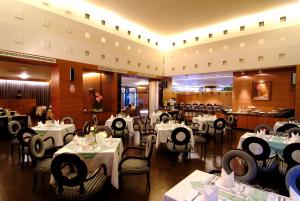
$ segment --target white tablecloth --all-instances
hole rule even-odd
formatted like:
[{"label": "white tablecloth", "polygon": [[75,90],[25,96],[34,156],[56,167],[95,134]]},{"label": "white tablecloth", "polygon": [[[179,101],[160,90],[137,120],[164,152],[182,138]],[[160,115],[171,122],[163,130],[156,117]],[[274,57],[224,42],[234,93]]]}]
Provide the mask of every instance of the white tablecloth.
[{"label": "white tablecloth", "polygon": [[163,112],[158,111],[160,112],[152,113],[149,115],[151,123],[152,129],[154,126],[154,125],[157,121],[162,113]]},{"label": "white tablecloth", "polygon": [[[126,116],[125,118],[123,118],[125,121],[128,128],[129,133],[132,135],[134,134],[133,122],[134,122],[132,117],[127,118]],[[110,118],[106,121],[105,126],[106,126],[110,128],[111,128],[113,120],[117,118]]]},{"label": "white tablecloth", "polygon": [[37,134],[42,136],[44,139],[50,136],[54,138],[55,144],[55,146],[62,146],[64,145],[63,140],[63,138],[65,134],[74,132],[76,129],[74,124],[63,124],[65,125],[61,125],[50,127],[42,127],[36,126],[31,128],[37,133]]},{"label": "white tablecloth", "polygon": [[184,125],[176,124],[170,124],[166,123],[168,124],[156,124],[155,129],[157,133],[156,146],[158,148],[161,142],[162,143],[167,143],[167,140],[169,136],[171,136],[172,131],[176,128],[180,127],[184,127],[188,129],[191,135],[191,143],[193,148],[194,146],[194,139],[192,130],[188,127]]},{"label": "white tablecloth", "polygon": [[[119,162],[121,159],[123,148],[122,142],[120,138],[104,138],[105,142],[103,146],[102,147],[98,146],[91,151],[82,151],[82,150],[78,144],[77,144],[73,141],[68,144],[61,149],[56,152],[55,151],[54,157],[60,154],[65,153],[74,153],[80,155],[84,160],[87,165],[89,171],[92,172],[97,168],[98,168],[101,162],[105,164],[107,169],[107,174],[112,176],[111,177],[111,183],[114,187],[118,189],[119,188],[119,184],[118,175],[119,177],[118,166]],[[55,180],[54,179],[51,175],[50,184],[55,184]],[[79,138],[81,142],[83,140]]]},{"label": "white tablecloth", "polygon": [[[193,191],[193,189],[202,191],[201,190],[203,187],[203,182],[210,183],[207,181],[210,181],[213,175],[197,170],[194,171],[194,172],[189,175],[164,194],[163,201],[186,201],[186,196]],[[219,179],[214,182],[214,184],[209,184],[214,187],[218,187],[218,199],[219,201],[228,200],[232,200],[233,192],[230,188],[225,187],[221,185],[220,179]],[[257,190],[257,191],[253,191],[253,190],[250,192],[251,187],[247,185],[246,188],[248,189],[249,187],[249,199],[254,193],[254,196],[258,195],[258,192],[260,192],[261,198],[256,200],[263,200],[262,197],[267,198],[269,194],[265,191]],[[235,196],[237,196],[238,200],[243,200],[243,198],[239,191],[239,184],[235,182],[233,189],[235,189]],[[284,200],[289,201],[290,199],[286,197],[282,196],[276,194],[276,195],[278,199],[274,199],[277,200]],[[201,197],[200,198],[201,194],[195,201],[199,201]],[[206,183],[205,187],[209,186]]]},{"label": "white tablecloth", "polygon": [[211,123],[209,122],[213,122],[218,118],[214,115],[206,115],[208,116],[205,116],[201,117],[203,116],[194,117],[192,118],[192,122],[200,124],[199,125],[199,129],[202,130],[203,128],[203,124],[206,122]]},{"label": "white tablecloth", "polygon": [[291,122],[276,122],[274,125],[274,126],[273,130],[276,131],[277,129],[285,124],[289,123],[297,125],[299,127],[300,127],[300,123],[297,123],[293,122],[295,123]]}]

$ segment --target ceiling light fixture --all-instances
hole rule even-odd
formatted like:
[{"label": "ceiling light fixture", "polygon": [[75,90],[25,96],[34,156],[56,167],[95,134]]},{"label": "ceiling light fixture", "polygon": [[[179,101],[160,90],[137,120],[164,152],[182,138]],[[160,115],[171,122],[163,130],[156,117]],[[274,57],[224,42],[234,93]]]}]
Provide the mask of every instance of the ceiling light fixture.
[{"label": "ceiling light fixture", "polygon": [[259,70],[258,73],[261,74],[262,74],[262,70]]},{"label": "ceiling light fixture", "polygon": [[144,85],[148,85],[149,83],[149,81],[138,81],[140,82],[136,82],[135,85],[140,86]]},{"label": "ceiling light fixture", "polygon": [[244,75],[245,74],[244,71],[241,71],[241,75]]},{"label": "ceiling light fixture", "polygon": [[29,75],[25,72],[22,73],[18,76],[22,79],[28,79],[29,77]]}]

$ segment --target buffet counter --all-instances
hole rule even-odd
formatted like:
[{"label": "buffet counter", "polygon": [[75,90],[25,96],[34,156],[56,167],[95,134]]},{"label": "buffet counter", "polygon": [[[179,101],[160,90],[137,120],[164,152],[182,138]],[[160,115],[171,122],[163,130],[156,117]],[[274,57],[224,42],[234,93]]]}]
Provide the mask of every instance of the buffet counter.
[{"label": "buffet counter", "polygon": [[264,113],[238,112],[234,112],[230,114],[233,114],[236,118],[237,124],[237,128],[244,129],[254,130],[255,127],[259,124],[267,124],[273,127],[276,122],[281,121],[287,121],[287,117],[281,117],[281,116],[268,113]]}]

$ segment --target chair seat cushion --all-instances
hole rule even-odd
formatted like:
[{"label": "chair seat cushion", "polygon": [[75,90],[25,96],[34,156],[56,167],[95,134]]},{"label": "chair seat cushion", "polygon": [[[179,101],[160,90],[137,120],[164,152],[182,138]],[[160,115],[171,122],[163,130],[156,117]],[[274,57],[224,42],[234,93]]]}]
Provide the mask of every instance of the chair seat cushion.
[{"label": "chair seat cushion", "polygon": [[97,174],[94,178],[88,181],[84,182],[84,185],[85,193],[80,194],[80,187],[78,186],[69,187],[64,185],[62,193],[58,193],[57,189],[56,191],[58,199],[69,200],[86,200],[91,198],[95,196],[102,188],[107,180],[107,176],[103,174]]},{"label": "chair seat cushion", "polygon": [[[147,141],[147,139],[148,135],[141,135],[141,143],[145,144]],[[154,135],[153,134],[152,143],[156,143],[156,136]]]},{"label": "chair seat cushion", "polygon": [[37,173],[50,173],[50,169],[52,160],[52,158],[48,158],[37,162],[37,164],[35,168],[34,167],[34,172]]},{"label": "chair seat cushion", "polygon": [[186,145],[173,145],[175,144],[171,141],[168,141],[167,144],[167,149],[172,152],[177,152],[181,153],[186,152],[190,152],[192,148],[192,147],[191,143],[189,143]]},{"label": "chair seat cushion", "polygon": [[121,174],[125,175],[128,174],[145,174],[149,172],[150,170],[149,165],[148,167],[148,162],[147,160],[133,159],[129,159],[125,161],[124,161],[121,168],[120,173]]},{"label": "chair seat cushion", "polygon": [[199,135],[194,135],[194,139],[195,143],[201,143],[202,144],[207,143],[207,141],[203,136]]},{"label": "chair seat cushion", "polygon": [[10,142],[12,144],[16,144],[14,145],[19,144],[19,142],[17,138],[13,138]]}]

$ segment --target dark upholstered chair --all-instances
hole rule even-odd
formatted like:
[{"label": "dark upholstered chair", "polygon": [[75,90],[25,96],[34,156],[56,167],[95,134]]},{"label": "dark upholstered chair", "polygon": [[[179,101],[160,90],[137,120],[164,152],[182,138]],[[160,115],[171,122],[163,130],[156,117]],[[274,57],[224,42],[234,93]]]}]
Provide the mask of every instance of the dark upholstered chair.
[{"label": "dark upholstered chair", "polygon": [[[258,168],[258,170],[263,171],[273,171],[277,166],[278,161],[276,153],[272,151],[269,145],[264,139],[256,137],[249,137],[245,139],[242,144],[242,149],[248,153],[256,160]],[[251,149],[251,145],[253,144],[259,146],[262,148],[262,153],[256,153],[255,150]]]},{"label": "dark upholstered chair", "polygon": [[20,146],[19,142],[17,138],[17,134],[21,128],[21,124],[17,121],[13,121],[15,120],[8,122],[8,129],[10,138],[10,142],[11,158],[13,155],[15,145],[17,148],[18,146],[19,155],[20,153]]},{"label": "dark upholstered chair", "polygon": [[215,143],[219,141],[222,142],[223,142],[224,129],[226,125],[226,123],[225,119],[221,118],[219,118],[215,120],[213,125],[214,131],[214,141]]},{"label": "dark upholstered chair", "polygon": [[75,135],[74,131],[73,133],[68,133],[64,135],[63,140],[64,145],[68,144],[69,143],[73,140],[73,138]]},{"label": "dark upholstered chair", "polygon": [[300,160],[299,158],[295,158],[293,153],[297,152],[295,151],[300,151],[300,143],[294,143],[287,145],[283,150],[282,154],[279,154],[279,158],[278,167],[279,172],[283,175],[285,175],[288,170],[294,166],[299,165],[300,165]]},{"label": "dark upholstered chair", "polygon": [[167,122],[173,118],[167,113],[162,113],[159,117],[160,122],[166,123]]},{"label": "dark upholstered chair", "polygon": [[91,130],[91,127],[94,126],[94,121],[90,120],[89,120],[85,122],[83,127],[81,135],[89,134]]},{"label": "dark upholstered chair", "polygon": [[177,156],[178,154],[182,153],[184,157],[184,159],[187,159],[188,154],[191,152],[192,146],[190,141],[191,137],[191,135],[188,129],[183,127],[178,127],[173,130],[170,137],[168,137],[167,142],[167,150],[173,153]]},{"label": "dark upholstered chair", "polygon": [[199,126],[200,127],[198,123],[191,123],[187,125],[188,127],[192,129],[193,133],[193,137],[194,137],[195,144],[199,144],[201,147],[201,155],[203,152],[204,160],[206,157],[207,152],[207,148],[208,140],[209,140],[207,135],[209,127],[208,126],[207,122],[204,122],[207,124],[203,125],[203,126],[205,130],[199,130]]},{"label": "dark upholstered chair", "polygon": [[[225,153],[222,158],[222,167],[226,172],[230,172],[234,171],[235,175],[234,177],[241,182],[245,182],[249,183],[253,181],[256,177],[257,173],[257,165],[255,160],[251,155],[244,151],[239,149],[233,149],[235,150],[230,150]],[[238,174],[236,173],[240,173],[240,174]],[[241,173],[245,173],[243,174],[241,174]]]},{"label": "dark upholstered chair", "polygon": [[28,160],[29,156],[29,143],[32,136],[37,135],[35,131],[33,129],[29,128],[21,128],[18,133],[17,136],[20,146],[21,162],[21,166],[23,166],[25,162],[25,157],[26,155]]},{"label": "dark upholstered chair", "polygon": [[[33,171],[33,190],[35,190],[37,182],[38,175],[41,175],[42,179],[43,182],[44,180],[44,176],[46,175],[50,175],[50,166],[52,161],[53,153],[59,149],[61,147],[58,147],[54,149],[54,138],[52,137],[48,137],[44,139],[41,136],[37,135],[33,135],[30,140],[29,145],[29,152],[32,159],[32,163],[34,168]],[[51,141],[53,146],[49,149],[51,149],[51,155],[46,155],[46,149],[45,142],[50,141]],[[50,151],[47,152],[50,153]]]},{"label": "dark upholstered chair", "polygon": [[123,118],[115,118],[113,121],[111,126],[112,130],[112,136],[115,138],[122,138],[122,140],[124,140],[128,139],[129,132],[127,127],[126,122]]},{"label": "dark upholstered chair", "polygon": [[293,127],[295,128],[291,128],[287,130],[286,129],[286,133],[290,136],[288,137],[291,137],[293,132],[294,134],[299,133],[300,135],[300,127]]},{"label": "dark upholstered chair", "polygon": [[[128,147],[123,151],[122,155],[122,159],[119,164],[119,174],[120,182],[122,177],[122,176],[133,175],[142,175],[146,174],[147,176],[147,183],[149,190],[150,188],[150,165],[153,147],[153,136],[149,135],[147,138],[146,144],[145,148],[134,146]],[[133,156],[125,155],[131,150],[135,150],[145,151],[144,155],[142,156]]]},{"label": "dark upholstered chair", "polygon": [[56,192],[58,199],[67,200],[88,200],[94,197],[102,190],[105,185],[107,178],[106,165],[102,164],[92,173],[88,173],[87,167],[85,163],[78,155],[68,153],[64,153],[59,155],[54,158],[51,164],[51,172],[57,184]]},{"label": "dark upholstered chair", "polygon": [[265,130],[265,132],[267,135],[275,133],[274,132],[274,131],[272,127],[266,124],[260,124],[256,126],[254,130],[255,133],[259,132],[261,130]]},{"label": "dark upholstered chair", "polygon": [[283,125],[278,128],[277,127],[276,133],[286,133],[287,130],[294,128],[300,128],[295,124],[291,123],[287,123]]},{"label": "dark upholstered chair", "polygon": [[74,118],[69,116],[66,116],[62,118],[61,121],[62,122],[64,122],[66,124],[74,124],[75,123]]}]

